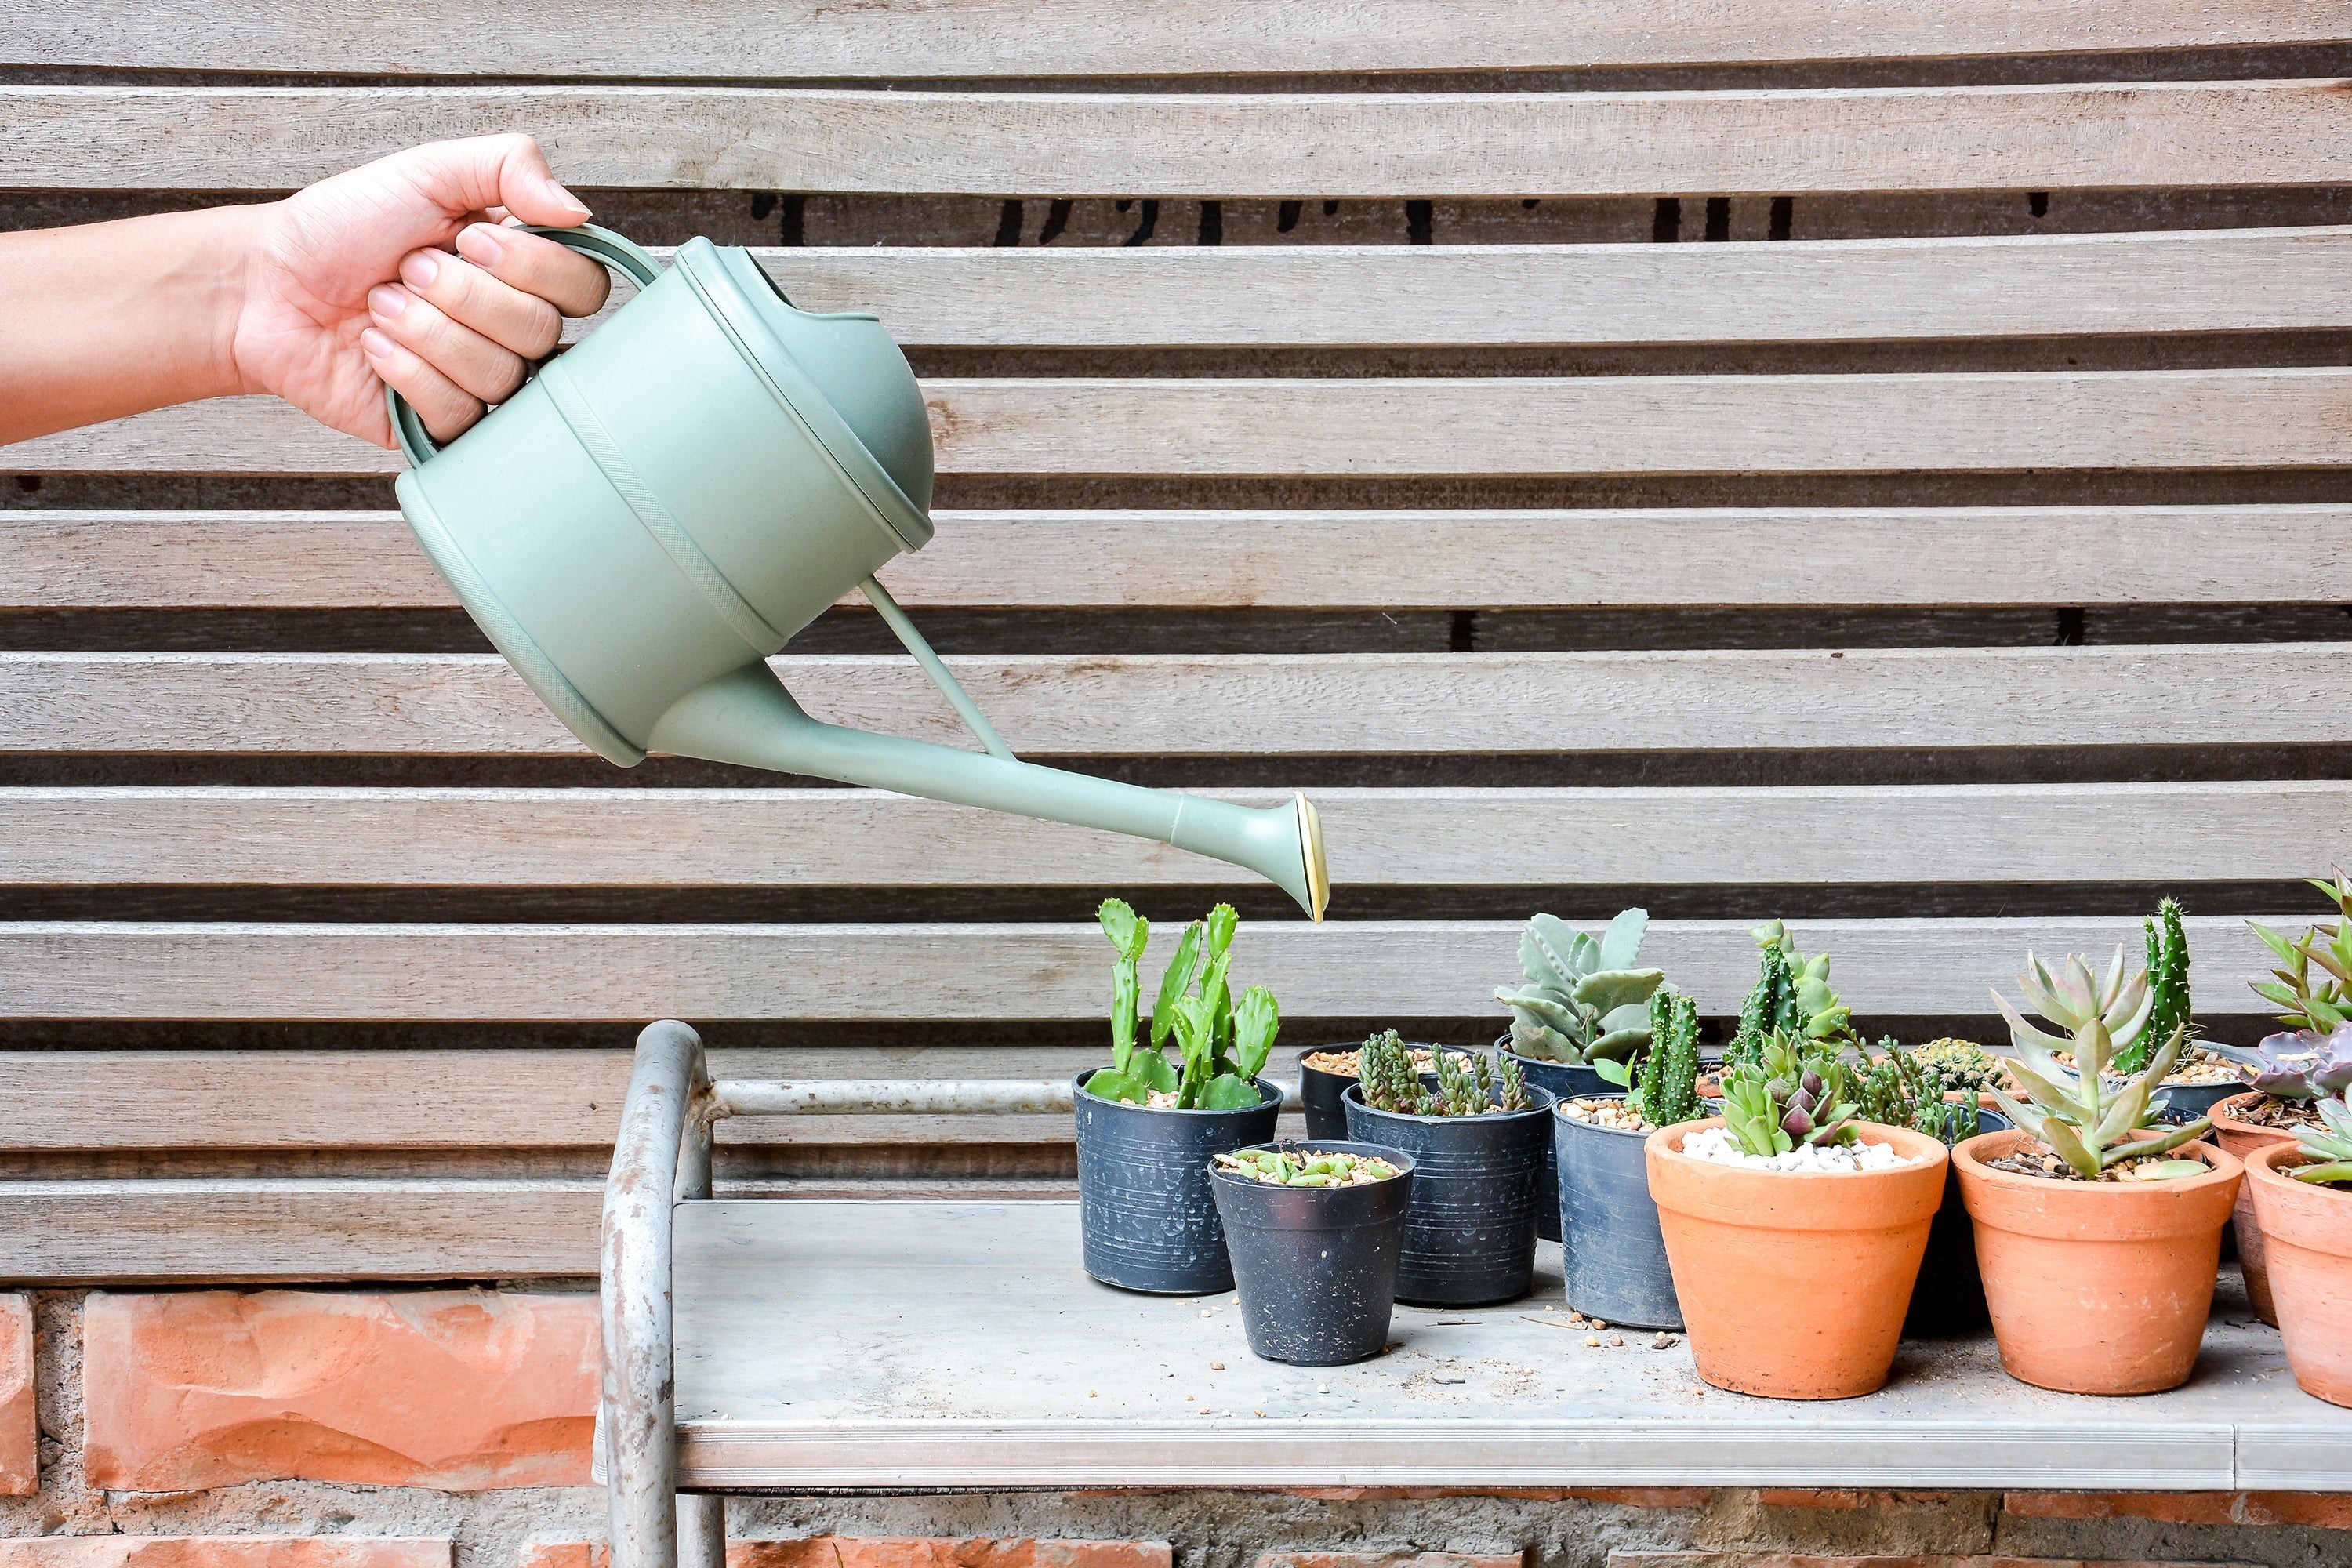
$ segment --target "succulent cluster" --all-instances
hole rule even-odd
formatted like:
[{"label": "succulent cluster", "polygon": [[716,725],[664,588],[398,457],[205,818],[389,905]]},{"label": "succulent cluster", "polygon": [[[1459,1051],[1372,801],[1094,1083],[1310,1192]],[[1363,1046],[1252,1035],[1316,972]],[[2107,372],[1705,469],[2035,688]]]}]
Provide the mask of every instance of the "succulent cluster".
[{"label": "succulent cluster", "polygon": [[1952,1037],[1944,1037],[1929,1042],[1909,1054],[1913,1063],[1934,1080],[1940,1094],[1960,1093],[1972,1100],[1979,1094],[1998,1086],[2002,1073],[2000,1060],[1977,1043]]},{"label": "succulent cluster", "polygon": [[1512,1012],[1511,1050],[1528,1058],[1584,1064],[1630,1059],[1650,1045],[1648,1002],[1664,980],[1662,970],[1635,967],[1647,922],[1646,911],[1634,907],[1616,915],[1598,941],[1547,913],[1530,919],[1520,942],[1519,958],[1527,984],[1517,991],[1498,989],[1495,996]]},{"label": "succulent cluster", "polygon": [[1667,988],[1653,995],[1648,1015],[1653,1047],[1634,1064],[1605,1060],[1596,1065],[1601,1078],[1629,1089],[1628,1104],[1654,1130],[1693,1120],[1702,1114],[1696,1086],[1698,1073],[1698,1019],[1696,1000]]},{"label": "succulent cluster", "polygon": [[[2071,1031],[2061,1040],[2026,1023],[1996,990],[1995,1000],[2010,1026],[2019,1056],[2008,1064],[2009,1076],[2027,1098],[2021,1101],[1996,1089],[1996,1102],[2015,1125],[2036,1137],[2079,1175],[2092,1181],[2126,1161],[2143,1162],[2118,1174],[2146,1180],[2200,1173],[2207,1167],[2193,1160],[2148,1159],[2201,1136],[2211,1125],[2208,1117],[2168,1129],[2157,1138],[2138,1141],[2132,1135],[2157,1123],[2167,1102],[2156,1088],[2172,1069],[2189,1043],[2186,1027],[2177,1027],[2137,1073],[2118,1082],[2109,1076],[2117,1054],[2119,1031],[2136,1038],[2145,1026],[2151,1004],[2146,972],[2126,974],[2120,947],[2104,983],[2079,956],[2069,955],[2057,976],[2031,955],[2020,985],[2042,1016]],[[2071,1052],[2072,1068],[2054,1059],[2053,1048]]]},{"label": "succulent cluster", "polygon": [[[2315,925],[2294,942],[2257,922],[2247,922],[2279,961],[2271,981],[2252,982],[2252,988],[2265,999],[2285,1009],[2277,1017],[2296,1030],[2325,1033],[2352,1020],[2352,879],[2338,866],[2333,882],[2313,879],[2309,884],[2336,902],[2340,917],[2332,927]],[[2311,972],[2315,964],[2323,973],[2315,980]]]},{"label": "succulent cluster", "polygon": [[1528,1110],[1532,1105],[1517,1064],[1508,1057],[1441,1049],[1434,1055],[1434,1087],[1425,1085],[1412,1061],[1412,1053],[1393,1029],[1372,1036],[1360,1048],[1359,1061],[1360,1090],[1366,1105],[1390,1113],[1444,1117],[1460,1117]]},{"label": "succulent cluster", "polygon": [[1213,1167],[1263,1184],[1304,1187],[1331,1187],[1366,1184],[1399,1175],[1397,1167],[1376,1156],[1291,1148],[1266,1150],[1243,1150],[1213,1155]]},{"label": "succulent cluster", "polygon": [[2320,1126],[2298,1132],[2299,1150],[2312,1162],[2285,1173],[2301,1181],[2316,1184],[2352,1183],[2352,1109],[2342,1095],[2318,1100],[2317,1108],[2321,1120]]},{"label": "succulent cluster", "polygon": [[[1097,1097],[1149,1105],[1153,1094],[1172,1095],[1171,1109],[1242,1110],[1261,1103],[1255,1079],[1265,1065],[1279,1028],[1278,1006],[1271,991],[1253,986],[1235,1000],[1229,986],[1230,950],[1239,920],[1232,905],[1221,904],[1186,928],[1167,970],[1149,1020],[1149,1045],[1137,1040],[1139,994],[1138,966],[1149,940],[1149,923],[1123,900],[1111,899],[1100,905],[1097,921],[1116,952],[1111,1014],[1113,1067],[1090,1075],[1085,1088]],[[1172,1065],[1161,1053],[1171,1037],[1179,1047],[1178,1061]]]},{"label": "succulent cluster", "polygon": [[1726,1127],[1743,1152],[1766,1157],[1788,1152],[1801,1145],[1836,1145],[1854,1139],[1853,1121],[1859,1110],[1851,1069],[1842,1058],[1842,1047],[1801,1040],[1775,1030],[1761,1041],[1757,1059],[1728,1069],[1723,1081],[1723,1112]]},{"label": "succulent cluster", "polygon": [[1875,1056],[1869,1058],[1858,1074],[1855,1093],[1862,1121],[1909,1128],[1952,1144],[1977,1134],[1980,1128],[1976,1089],[1964,1090],[1962,1100],[1948,1100],[1944,1074],[1925,1059],[1926,1052],[1907,1053],[1895,1038],[1882,1037]]},{"label": "succulent cluster", "polygon": [[2144,921],[2145,970],[2149,977],[2150,1005],[2147,1020],[2137,1039],[2119,1051],[2114,1070],[2128,1076],[2143,1067],[2153,1046],[2183,1030],[2193,1039],[2198,1032],[2192,1018],[2189,999],[2189,953],[2179,901],[2168,897],[2160,901],[2156,914]]},{"label": "succulent cluster", "polygon": [[1800,953],[1781,921],[1773,920],[1750,931],[1760,950],[1759,977],[1741,1007],[1735,1034],[1724,1055],[1725,1068],[1761,1064],[1765,1040],[1776,1033],[1787,1039],[1846,1045],[1853,1042],[1850,1010],[1829,984],[1831,959],[1826,952],[1807,957]]}]

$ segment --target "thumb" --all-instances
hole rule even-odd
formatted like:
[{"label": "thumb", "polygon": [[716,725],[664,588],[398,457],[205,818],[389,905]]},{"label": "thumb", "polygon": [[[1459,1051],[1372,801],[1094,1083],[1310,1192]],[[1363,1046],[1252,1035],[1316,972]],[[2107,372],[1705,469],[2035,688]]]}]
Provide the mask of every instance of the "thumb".
[{"label": "thumb", "polygon": [[592,216],[589,208],[558,182],[535,138],[517,133],[425,144],[394,155],[392,161],[424,196],[455,218],[498,205],[527,222],[558,227],[576,226]]}]

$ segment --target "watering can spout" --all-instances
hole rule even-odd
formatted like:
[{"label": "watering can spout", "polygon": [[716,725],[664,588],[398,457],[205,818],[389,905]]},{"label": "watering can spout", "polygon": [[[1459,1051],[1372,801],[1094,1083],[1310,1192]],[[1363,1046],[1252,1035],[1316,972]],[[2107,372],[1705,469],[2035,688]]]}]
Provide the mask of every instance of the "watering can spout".
[{"label": "watering can spout", "polygon": [[1152,839],[1247,868],[1281,887],[1318,923],[1328,905],[1329,885],[1318,813],[1302,794],[1282,807],[1258,808],[1110,781],[1020,762],[996,744],[985,754],[825,723],[807,714],[763,662],[753,662],[709,682],[674,703],[653,726],[646,750],[816,777]]}]

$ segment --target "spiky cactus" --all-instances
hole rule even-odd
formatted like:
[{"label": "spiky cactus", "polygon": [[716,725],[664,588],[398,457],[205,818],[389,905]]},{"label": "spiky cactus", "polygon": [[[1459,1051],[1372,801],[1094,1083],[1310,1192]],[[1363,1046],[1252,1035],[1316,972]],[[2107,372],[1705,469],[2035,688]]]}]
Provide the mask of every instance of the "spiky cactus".
[{"label": "spiky cactus", "polygon": [[[2118,948],[2105,983],[2101,983],[2083,958],[2069,954],[2059,979],[2029,954],[2027,973],[2020,977],[2029,999],[2042,1016],[2071,1030],[2069,1038],[2058,1039],[2027,1024],[1996,990],[1995,1000],[2009,1025],[2019,1057],[2009,1064],[2009,1075],[2026,1096],[2024,1101],[1996,1089],[1997,1103],[2016,1126],[2036,1137],[2084,1179],[2095,1180],[2122,1162],[2143,1160],[2196,1139],[2210,1128],[2210,1118],[2200,1118],[2149,1140],[2135,1141],[2131,1134],[2156,1125],[2167,1102],[2157,1088],[2174,1067],[2189,1043],[2186,1030],[2178,1029],[2156,1049],[2140,1071],[2115,1089],[2106,1082],[2116,1055],[2119,1032],[2136,1037],[2146,1024],[2150,1002],[2145,972],[2126,976],[2123,950]],[[2200,1162],[2152,1160],[2129,1173],[2136,1179],[2162,1179],[2202,1172]],[[2072,1068],[2054,1059],[2053,1048],[2071,1052]]]},{"label": "spiky cactus", "polygon": [[1412,1063],[1412,1053],[1393,1029],[1368,1038],[1359,1054],[1359,1075],[1366,1105],[1391,1113],[1463,1118],[1496,1111],[1521,1111],[1532,1107],[1520,1073],[1509,1059],[1470,1051],[1442,1049],[1433,1053],[1434,1089],[1425,1087]]},{"label": "spiky cactus", "polygon": [[1528,1058],[1576,1063],[1629,1059],[1649,1046],[1648,1003],[1664,979],[1662,970],[1635,967],[1647,921],[1646,911],[1635,907],[1620,912],[1598,942],[1548,913],[1533,916],[1523,932],[1518,955],[1527,984],[1517,991],[1497,989],[1495,994],[1513,1014],[1511,1050]]},{"label": "spiky cactus", "polygon": [[1907,1127],[1953,1145],[1981,1130],[1974,1090],[1969,1090],[1962,1101],[1947,1100],[1943,1075],[1927,1061],[1908,1052],[1891,1036],[1879,1040],[1879,1055],[1870,1060],[1858,1077],[1856,1097],[1862,1120],[1887,1125]]},{"label": "spiky cactus", "polygon": [[[2310,885],[2336,903],[2340,917],[2333,927],[2315,925],[2292,942],[2259,922],[2247,922],[2280,963],[2270,981],[2251,983],[2257,994],[2285,1009],[2277,1019],[2298,1030],[2326,1033],[2352,1019],[2352,879],[2337,866],[2333,882],[2311,879]],[[2324,973],[2315,981],[2310,972],[2315,963]]]},{"label": "spiky cactus", "polygon": [[1426,1092],[1412,1064],[1411,1053],[1393,1028],[1370,1037],[1359,1050],[1359,1079],[1364,1101],[1374,1109],[1396,1114],[1427,1114],[1426,1107],[1432,1097]]},{"label": "spiky cactus", "polygon": [[1661,1128],[1695,1119],[1699,1113],[1696,1083],[1698,1071],[1698,1019],[1696,1000],[1675,992],[1664,991],[1652,999],[1650,1017],[1654,1045],[1642,1062],[1639,1083],[1631,1096],[1638,1111],[1653,1128]]},{"label": "spiky cactus", "polygon": [[1829,984],[1831,960],[1826,952],[1807,957],[1799,952],[1783,922],[1775,919],[1750,931],[1759,948],[1759,977],[1742,1005],[1735,1035],[1725,1053],[1725,1068],[1760,1064],[1764,1041],[1776,1032],[1787,1037],[1844,1044],[1852,1041],[1851,1011]]},{"label": "spiky cactus", "polygon": [[2193,1040],[2197,1032],[2191,1015],[2189,994],[2189,952],[2178,900],[2168,897],[2160,901],[2156,914],[2144,921],[2145,967],[2149,978],[2151,997],[2148,1019],[2138,1038],[2119,1051],[2114,1069],[2128,1075],[2144,1066],[2153,1044],[2169,1038],[2176,1030],[2187,1030]]}]

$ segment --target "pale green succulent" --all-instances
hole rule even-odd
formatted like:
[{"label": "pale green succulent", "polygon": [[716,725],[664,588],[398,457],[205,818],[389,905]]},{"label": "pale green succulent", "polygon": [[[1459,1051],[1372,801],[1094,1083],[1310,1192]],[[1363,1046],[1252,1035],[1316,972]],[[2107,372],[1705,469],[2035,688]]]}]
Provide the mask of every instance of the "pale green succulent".
[{"label": "pale green succulent", "polygon": [[1620,912],[1598,941],[1549,914],[1534,915],[1523,932],[1518,956],[1528,984],[1517,991],[1497,989],[1495,997],[1512,1011],[1511,1050],[1532,1059],[1589,1064],[1603,1060],[1626,1061],[1650,1046],[1649,1002],[1664,980],[1663,970],[1634,967],[1647,923],[1646,910],[1635,908]]},{"label": "pale green succulent", "polygon": [[2315,1102],[2323,1125],[2297,1131],[2299,1151],[2314,1163],[2281,1173],[2301,1181],[2317,1184],[2352,1183],[2352,1110],[2344,1097],[2322,1098]]},{"label": "pale green succulent", "polygon": [[[2038,1139],[2084,1178],[2093,1180],[2126,1161],[2146,1161],[2117,1174],[2126,1179],[2158,1180],[2203,1173],[2208,1167],[2195,1160],[2147,1160],[2201,1136],[2210,1127],[2210,1117],[2168,1129],[2156,1139],[2134,1140],[2133,1133],[2155,1126],[2168,1100],[2157,1089],[2189,1044],[2188,1030],[2178,1026],[2137,1074],[2117,1084],[2112,1076],[2119,1028],[2135,1039],[2145,1026],[2150,1001],[2146,973],[2126,974],[2121,948],[2104,984],[2082,958],[2069,954],[2059,977],[2029,955],[2027,974],[2020,977],[2028,997],[2042,1016],[2071,1030],[2062,1040],[2027,1024],[1996,990],[1994,994],[2019,1055],[2009,1063],[2008,1074],[2026,1097],[2022,1101],[1996,1089],[1998,1106],[2012,1123]],[[2054,1058],[2053,1048],[2072,1053],[2072,1068]]]}]

